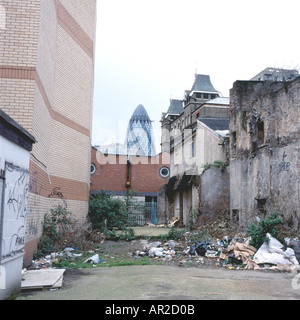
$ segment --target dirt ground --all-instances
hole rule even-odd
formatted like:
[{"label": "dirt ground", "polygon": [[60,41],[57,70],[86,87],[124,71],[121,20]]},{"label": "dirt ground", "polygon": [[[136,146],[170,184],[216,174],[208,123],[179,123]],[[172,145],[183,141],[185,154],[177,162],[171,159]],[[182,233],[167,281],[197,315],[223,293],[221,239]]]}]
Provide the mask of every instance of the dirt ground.
[{"label": "dirt ground", "polygon": [[[188,248],[187,244],[183,242],[175,248],[175,254],[172,258],[172,260],[167,260],[165,261],[158,257],[148,257],[152,265],[153,264],[158,264],[171,266],[184,267],[220,268],[221,266],[218,258],[210,258],[203,256],[189,255],[183,252]],[[145,247],[155,241],[151,240],[146,240],[142,239],[140,240],[124,241],[118,240],[120,241],[105,241],[102,245],[99,253],[100,259],[105,258],[107,262],[111,261],[111,256],[114,259],[121,259],[127,256],[134,258],[137,251],[143,251]],[[162,245],[165,243],[162,241]]]},{"label": "dirt ground", "polygon": [[[144,251],[153,243],[158,241],[161,242],[160,247],[164,247],[165,249],[169,249],[168,246],[163,245],[169,241],[167,240],[161,240],[158,236],[169,234],[170,228],[137,227],[135,226],[134,230],[136,237],[142,237],[142,239],[127,241],[118,240],[120,241],[105,240],[101,245],[100,256],[100,260],[103,253],[107,261],[110,261],[112,255],[114,259],[125,257],[126,255],[137,259],[136,254],[139,251]],[[209,258],[205,256],[191,255],[185,253],[194,242],[193,240],[183,239],[177,239],[178,244],[174,249],[175,253],[171,259],[164,259],[157,257],[149,257],[151,264],[161,264],[171,266],[185,267],[220,268],[221,266],[218,258]],[[185,229],[178,228],[177,231],[181,231]]]}]

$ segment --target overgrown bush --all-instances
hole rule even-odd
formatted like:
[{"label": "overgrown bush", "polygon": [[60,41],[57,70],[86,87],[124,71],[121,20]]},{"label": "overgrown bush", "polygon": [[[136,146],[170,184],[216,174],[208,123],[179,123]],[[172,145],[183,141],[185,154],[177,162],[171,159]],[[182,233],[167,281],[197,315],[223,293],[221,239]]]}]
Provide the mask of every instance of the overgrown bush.
[{"label": "overgrown bush", "polygon": [[115,228],[123,228],[127,223],[127,216],[126,207],[124,203],[119,199],[114,198],[108,195],[103,189],[100,194],[95,196],[94,195],[90,197],[89,208],[88,214],[93,227],[95,229],[102,232],[112,231]]},{"label": "overgrown bush", "polygon": [[35,259],[48,254],[52,252],[60,250],[63,244],[64,238],[63,236],[68,233],[69,229],[71,225],[71,217],[70,219],[71,212],[67,211],[68,210],[59,204],[58,207],[51,209],[49,213],[45,213],[42,228],[42,235],[38,244],[37,250],[34,255]]},{"label": "overgrown bush", "polygon": [[203,165],[204,169],[204,171],[210,169],[212,167],[220,168],[223,173],[228,165],[227,163],[219,160],[215,160],[217,161],[213,161],[215,162],[211,164],[212,163],[207,163]]},{"label": "overgrown bush", "polygon": [[192,210],[189,216],[188,223],[188,230],[190,231],[194,231],[192,230],[196,229],[197,225],[197,220],[198,214],[199,216],[198,210]]},{"label": "overgrown bush", "polygon": [[276,238],[277,237],[280,225],[284,224],[283,214],[278,212],[273,212],[268,216],[263,219],[258,223],[253,223],[249,226],[248,230],[251,236],[251,240],[249,244],[253,246],[258,249],[265,241],[269,241],[265,234],[269,233],[272,237]]}]

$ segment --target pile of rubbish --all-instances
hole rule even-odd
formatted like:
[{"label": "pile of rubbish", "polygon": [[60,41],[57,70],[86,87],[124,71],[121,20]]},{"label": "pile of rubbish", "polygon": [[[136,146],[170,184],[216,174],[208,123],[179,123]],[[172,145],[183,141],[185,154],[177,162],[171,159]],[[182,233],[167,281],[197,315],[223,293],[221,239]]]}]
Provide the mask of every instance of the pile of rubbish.
[{"label": "pile of rubbish", "polygon": [[[78,252],[75,248],[71,247],[66,247],[63,251],[59,252],[54,252],[41,258],[41,259],[36,260],[32,260],[32,263],[28,270],[34,270],[47,269],[51,268],[53,263],[57,263],[59,260],[59,258],[75,259],[82,256],[84,254],[80,253],[75,253]],[[105,259],[100,259],[100,258],[98,254],[94,254],[94,255],[85,260],[84,263],[87,263],[96,264],[105,262]],[[90,249],[89,253],[94,253],[94,251]]]},{"label": "pile of rubbish", "polygon": [[226,267],[230,269],[261,270],[270,270],[290,272],[296,269],[300,269],[299,263],[300,259],[300,240],[285,238],[286,245],[283,245],[276,239],[267,233],[266,240],[258,250],[249,244],[251,239],[250,237],[242,237],[238,236],[231,238],[226,236],[222,240],[218,239],[214,243],[212,240],[202,241],[196,241],[188,246],[184,241],[183,243],[172,240],[165,243],[158,241],[146,244],[142,250],[138,250],[133,253],[134,258],[138,258],[142,256],[148,256],[155,259],[168,262],[173,261],[183,262],[190,261],[201,258],[201,261],[206,258],[213,258],[215,262],[215,266]]},{"label": "pile of rubbish", "polygon": [[146,243],[144,247],[141,251],[138,250],[133,254],[136,259],[140,257],[147,256],[151,258],[159,258],[163,261],[171,261],[176,253],[175,251],[175,247],[179,245],[179,243],[173,240],[169,241],[162,245],[163,244],[159,241],[154,242],[150,243]]},{"label": "pile of rubbish", "polygon": [[41,258],[41,259],[36,260],[32,260],[32,265],[28,268],[31,270],[36,270],[49,268],[53,265],[51,264],[54,263],[58,262],[58,259],[62,257],[66,257],[68,258],[75,259],[82,256],[82,253],[75,253],[76,249],[72,247],[66,247],[63,251],[59,252],[54,252]]}]

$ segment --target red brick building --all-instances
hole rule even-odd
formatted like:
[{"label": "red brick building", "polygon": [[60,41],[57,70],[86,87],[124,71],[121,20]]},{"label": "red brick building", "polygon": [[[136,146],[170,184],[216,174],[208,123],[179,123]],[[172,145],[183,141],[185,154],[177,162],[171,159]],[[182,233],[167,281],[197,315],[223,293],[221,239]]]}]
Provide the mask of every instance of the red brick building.
[{"label": "red brick building", "polygon": [[118,196],[125,195],[128,190],[133,190],[137,192],[139,197],[143,197],[146,202],[157,201],[157,196],[158,190],[162,188],[164,184],[168,183],[169,177],[169,153],[161,153],[153,157],[130,155],[130,156],[119,154],[106,154],[92,147],[91,152],[91,184],[90,186],[91,194],[96,194],[103,190],[107,191],[107,193]]}]

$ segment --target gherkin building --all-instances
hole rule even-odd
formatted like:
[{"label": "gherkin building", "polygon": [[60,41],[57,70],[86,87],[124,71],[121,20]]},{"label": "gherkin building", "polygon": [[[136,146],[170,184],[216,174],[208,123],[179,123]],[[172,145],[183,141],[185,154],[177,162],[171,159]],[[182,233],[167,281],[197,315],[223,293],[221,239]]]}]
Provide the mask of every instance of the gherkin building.
[{"label": "gherkin building", "polygon": [[143,105],[140,104],[135,110],[129,122],[128,126],[126,139],[125,143],[127,147],[127,154],[132,154],[142,156],[156,156],[152,124],[147,112]]}]

